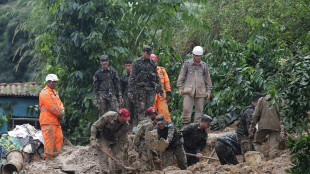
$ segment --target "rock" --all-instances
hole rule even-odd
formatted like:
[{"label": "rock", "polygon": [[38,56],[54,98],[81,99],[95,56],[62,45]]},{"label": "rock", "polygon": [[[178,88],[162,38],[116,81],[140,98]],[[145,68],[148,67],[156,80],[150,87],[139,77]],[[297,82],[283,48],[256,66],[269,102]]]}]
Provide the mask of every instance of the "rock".
[{"label": "rock", "polygon": [[252,166],[257,165],[262,161],[261,154],[260,152],[254,151],[249,151],[245,153],[245,160],[248,164]]}]

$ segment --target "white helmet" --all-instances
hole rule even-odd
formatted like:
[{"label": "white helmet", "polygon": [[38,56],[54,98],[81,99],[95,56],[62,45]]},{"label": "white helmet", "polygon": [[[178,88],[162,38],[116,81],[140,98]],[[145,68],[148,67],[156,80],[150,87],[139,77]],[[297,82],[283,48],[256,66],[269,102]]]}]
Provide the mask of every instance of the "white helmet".
[{"label": "white helmet", "polygon": [[194,47],[194,48],[192,52],[194,55],[200,55],[198,56],[203,55],[203,48],[201,46],[198,46]]},{"label": "white helmet", "polygon": [[58,75],[53,74],[49,74],[47,75],[45,80],[47,81],[45,82],[50,81],[58,81],[59,80],[57,76]]}]

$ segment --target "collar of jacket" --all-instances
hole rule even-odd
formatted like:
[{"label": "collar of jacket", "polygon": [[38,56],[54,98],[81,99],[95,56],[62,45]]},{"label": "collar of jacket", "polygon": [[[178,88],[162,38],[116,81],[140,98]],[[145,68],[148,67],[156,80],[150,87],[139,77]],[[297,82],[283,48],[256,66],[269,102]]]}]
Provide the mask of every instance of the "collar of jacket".
[{"label": "collar of jacket", "polygon": [[[194,60],[195,59],[191,59],[189,62],[190,65],[195,65],[196,67]],[[201,60],[197,66],[202,66],[202,62]]]},{"label": "collar of jacket", "polygon": [[54,93],[56,93],[56,91],[48,86],[47,84],[45,87],[45,88],[50,91]]}]

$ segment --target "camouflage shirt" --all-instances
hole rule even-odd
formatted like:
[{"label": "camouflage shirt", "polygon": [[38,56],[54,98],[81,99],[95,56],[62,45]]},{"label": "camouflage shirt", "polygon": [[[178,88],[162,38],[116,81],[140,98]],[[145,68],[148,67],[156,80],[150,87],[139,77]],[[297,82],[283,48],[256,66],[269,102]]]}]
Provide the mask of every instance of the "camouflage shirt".
[{"label": "camouflage shirt", "polygon": [[196,153],[201,153],[201,152],[206,145],[208,135],[205,129],[200,129],[200,124],[199,122],[197,123],[192,123],[184,127],[181,131],[183,136],[184,142],[184,148],[188,149],[192,149],[196,151]]},{"label": "camouflage shirt", "polygon": [[128,142],[128,137],[129,125],[127,121],[122,124],[119,124],[117,120],[118,114],[119,113],[112,111],[110,111],[106,113],[98,120],[91,126],[91,139],[96,139],[96,136],[103,136],[105,139],[118,141],[125,142],[123,143]]},{"label": "camouflage shirt", "polygon": [[128,92],[128,83],[130,74],[128,73],[126,73],[126,74],[122,76],[120,80],[120,84],[121,92],[123,96],[126,96]]},{"label": "camouflage shirt", "polygon": [[248,132],[251,122],[253,112],[254,114],[255,106],[252,104],[251,104],[245,108],[241,113],[240,121],[237,124],[236,133],[241,135],[245,135],[248,136]]},{"label": "camouflage shirt", "polygon": [[166,140],[168,140],[169,144],[169,147],[168,145],[167,150],[182,146],[180,145],[183,145],[183,139],[180,133],[172,122],[167,121],[164,129],[159,129],[159,128],[157,125],[156,127],[158,134],[158,139],[162,138]]},{"label": "camouflage shirt", "polygon": [[129,77],[129,86],[128,91],[133,91],[138,88],[142,88],[156,90],[156,92],[158,92],[163,89],[161,89],[161,84],[160,79],[157,72],[157,67],[154,61],[152,60],[141,57],[132,62],[132,69],[131,73]]},{"label": "camouflage shirt", "polygon": [[[136,133],[134,139],[134,145],[140,147],[142,147],[144,149],[150,149],[149,144],[148,136],[148,132],[152,131],[154,128],[153,122],[149,117],[145,117],[144,120],[143,120],[138,124]],[[140,150],[142,150],[141,148]]]},{"label": "camouflage shirt", "polygon": [[106,71],[101,68],[94,74],[93,79],[94,92],[95,100],[98,96],[100,92],[101,93],[108,97],[112,95],[113,94],[119,95],[120,90],[119,83],[119,78],[117,73],[114,68],[109,67]]}]

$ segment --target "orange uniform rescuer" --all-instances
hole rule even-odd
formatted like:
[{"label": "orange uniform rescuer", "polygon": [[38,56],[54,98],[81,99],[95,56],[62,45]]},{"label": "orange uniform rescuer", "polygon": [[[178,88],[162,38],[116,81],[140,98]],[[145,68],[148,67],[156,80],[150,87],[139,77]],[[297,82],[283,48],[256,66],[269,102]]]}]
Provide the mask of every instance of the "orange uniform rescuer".
[{"label": "orange uniform rescuer", "polygon": [[45,158],[52,157],[59,155],[62,147],[63,141],[63,135],[61,127],[60,122],[64,120],[64,109],[63,104],[60,99],[58,94],[55,90],[57,85],[58,77],[54,74],[48,74],[46,77],[46,84],[45,88],[41,92],[39,97],[39,101],[40,115],[39,120],[44,141],[44,153],[43,155]]},{"label": "orange uniform rescuer", "polygon": [[164,67],[161,67],[157,65],[158,58],[157,57],[155,54],[151,54],[150,57],[150,59],[154,60],[156,63],[157,67],[157,71],[160,78],[162,88],[164,92],[164,97],[162,97],[158,94],[156,94],[155,98],[155,102],[153,106],[159,113],[160,114],[164,115],[165,120],[167,121],[171,121],[171,119],[167,103],[168,101],[169,103],[172,97],[172,96],[170,83],[168,75]]}]

